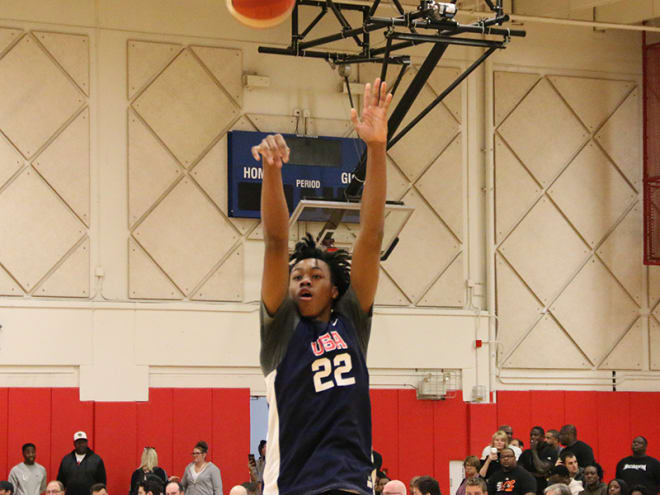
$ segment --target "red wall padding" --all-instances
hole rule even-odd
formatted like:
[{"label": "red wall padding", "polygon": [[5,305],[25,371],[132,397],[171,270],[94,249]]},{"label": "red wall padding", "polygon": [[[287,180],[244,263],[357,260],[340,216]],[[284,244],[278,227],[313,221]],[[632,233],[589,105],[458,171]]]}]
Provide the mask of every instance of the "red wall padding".
[{"label": "red wall padding", "polygon": [[139,403],[80,402],[78,389],[0,388],[0,479],[7,479],[9,469],[22,460],[21,445],[30,441],[37,445],[37,461],[46,467],[49,479],[56,478],[61,458],[73,449],[72,436],[76,430],[85,430],[90,438],[90,447],[101,455],[106,466],[109,492],[113,495],[128,494],[131,473],[138,467],[143,446],[156,446],[161,466],[169,473],[181,476],[184,468],[192,460],[191,453],[196,441],[205,440],[209,445],[209,459],[215,462],[221,469],[225,494],[234,485],[248,480],[247,457],[249,450],[250,395],[248,389],[151,389],[149,402]]},{"label": "red wall padding", "polygon": [[[127,494],[131,474],[138,464],[142,449],[146,445],[157,447],[161,466],[170,474],[181,475],[197,440],[206,440],[210,446],[210,458],[221,468],[225,495],[232,486],[248,479],[246,462],[249,445],[249,389],[151,389],[149,403],[105,403],[79,402],[78,389],[0,388],[0,478],[6,479],[9,468],[22,460],[20,446],[27,441],[36,442],[38,461],[46,467],[50,479],[55,478],[61,457],[72,450],[72,432],[83,428],[90,436],[90,445],[104,458],[108,475],[109,492],[113,495]],[[660,422],[654,420],[660,410],[660,393],[616,392],[513,391],[497,393],[497,404],[466,404],[459,393],[445,401],[417,401],[414,390],[372,390],[373,446],[383,455],[384,465],[390,475],[407,483],[413,475],[429,474],[437,478],[444,494],[449,492],[449,460],[463,460],[469,454],[479,455],[498,425],[505,423],[512,424],[516,436],[527,442],[530,428],[535,425],[558,429],[565,423],[576,424],[579,438],[591,445],[609,480],[613,477],[616,461],[629,454],[632,437],[642,434],[649,440],[649,454],[660,458]]]}]

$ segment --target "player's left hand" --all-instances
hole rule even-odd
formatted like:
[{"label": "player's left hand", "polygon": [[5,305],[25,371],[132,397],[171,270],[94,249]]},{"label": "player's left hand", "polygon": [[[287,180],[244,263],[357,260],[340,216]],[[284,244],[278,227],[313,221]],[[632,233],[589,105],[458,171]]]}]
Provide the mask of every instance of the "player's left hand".
[{"label": "player's left hand", "polygon": [[392,99],[392,94],[387,92],[387,85],[385,81],[381,83],[380,78],[376,78],[373,85],[367,83],[365,86],[361,116],[358,119],[358,113],[353,107],[351,110],[351,119],[354,127],[359,136],[367,145],[380,144],[386,144],[388,131],[387,112],[390,103]]}]

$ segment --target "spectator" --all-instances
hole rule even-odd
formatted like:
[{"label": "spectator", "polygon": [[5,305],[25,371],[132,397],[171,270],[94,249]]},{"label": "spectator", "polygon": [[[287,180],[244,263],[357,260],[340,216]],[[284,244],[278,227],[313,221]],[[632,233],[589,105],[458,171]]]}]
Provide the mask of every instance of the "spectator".
[{"label": "spectator", "polygon": [[639,484],[633,486],[630,491],[630,495],[649,495],[647,488],[643,485]]},{"label": "spectator", "polygon": [[512,447],[516,447],[520,449],[521,451],[524,450],[524,443],[521,439],[515,438],[513,438],[510,443],[509,446]]},{"label": "spectator", "polygon": [[386,473],[385,473],[381,471],[377,471],[376,478],[376,482],[375,489],[374,491],[376,495],[381,495],[384,487],[390,480]]},{"label": "spectator", "polygon": [[73,438],[74,450],[68,454],[64,456],[60,464],[57,479],[63,483],[67,495],[89,495],[91,486],[97,483],[106,483],[106,473],[103,461],[99,455],[94,452],[89,448],[87,436],[84,431],[79,431],[74,434]]},{"label": "spectator", "polygon": [[206,442],[200,441],[195,446],[192,453],[193,457],[193,461],[186,468],[181,483],[187,495],[222,495],[222,482],[220,469],[214,464],[206,459],[208,452],[208,446]]},{"label": "spectator", "polygon": [[536,495],[536,482],[533,476],[523,468],[517,465],[515,455],[511,448],[505,447],[500,453],[501,470],[494,473],[488,480],[488,491],[489,495]]},{"label": "spectator", "polygon": [[602,480],[603,472],[599,465],[589,465],[584,468],[583,475],[583,482],[584,490],[578,495],[606,495],[607,485]]},{"label": "spectator", "polygon": [[467,481],[472,478],[479,477],[479,470],[481,466],[480,460],[475,456],[468,456],[464,461],[463,465],[464,467],[465,477],[459,486],[456,491],[456,495],[465,495],[466,491]]},{"label": "spectator", "polygon": [[[508,425],[503,425],[498,428],[498,432],[500,431],[505,433],[507,438],[506,445],[513,449],[517,460],[522,453],[522,449],[518,447],[509,445],[511,444],[513,433],[512,427]],[[482,452],[481,459],[485,459],[490,452],[492,446],[492,442],[491,445],[485,446]]]},{"label": "spectator", "polygon": [[549,485],[550,484],[562,483],[568,486],[572,494],[573,495],[577,495],[584,489],[581,483],[576,481],[570,477],[570,474],[567,467],[562,464],[558,464],[550,469],[547,480]]},{"label": "spectator", "polygon": [[560,454],[558,463],[566,466],[569,472],[570,477],[575,480],[581,483],[583,475],[582,469],[578,463],[577,458],[572,451],[563,450]]},{"label": "spectator", "polygon": [[257,495],[257,493],[258,487],[256,483],[250,482],[245,482],[240,485],[246,489],[247,495]]},{"label": "spectator", "polygon": [[476,476],[471,478],[466,481],[466,495],[488,495],[488,490],[486,482],[480,477]]},{"label": "spectator", "polygon": [[569,490],[568,486],[562,483],[557,483],[547,487],[544,491],[544,495],[571,495],[570,488]]},{"label": "spectator", "polygon": [[137,495],[138,484],[145,481],[150,476],[155,476],[159,478],[163,484],[167,482],[167,477],[166,473],[162,468],[158,467],[158,458],[157,453],[154,447],[145,446],[141,456],[141,464],[132,475],[131,480],[130,495]]},{"label": "spectator", "polygon": [[629,485],[641,485],[645,486],[649,495],[656,495],[660,487],[660,461],[646,454],[648,443],[645,437],[641,436],[636,436],[632,442],[632,456],[625,457],[618,462],[616,469],[616,477],[624,480]]},{"label": "spectator", "polygon": [[105,484],[103,483],[96,483],[90,487],[90,495],[108,495],[107,488]]},{"label": "spectator", "polygon": [[46,477],[46,469],[41,465],[36,462],[36,446],[32,443],[25,443],[22,447],[23,462],[18,464],[12,468],[9,474],[8,481],[12,483],[15,488],[15,495],[38,495],[44,492],[47,484]]},{"label": "spectator", "polygon": [[569,451],[574,453],[580,466],[585,466],[589,464],[594,464],[595,461],[592,448],[587,444],[577,439],[577,430],[575,426],[570,424],[563,425],[559,433],[559,442],[566,447],[561,452]]},{"label": "spectator", "polygon": [[615,478],[608,483],[607,488],[607,495],[629,495],[630,491],[628,485],[625,481],[621,479]]},{"label": "spectator", "polygon": [[46,487],[45,494],[48,495],[60,495],[64,494],[65,489],[63,484],[59,481],[58,480],[54,480],[54,481],[49,482]]},{"label": "spectator", "polygon": [[406,488],[405,484],[399,480],[391,480],[384,486],[382,494],[385,495],[407,495]]},{"label": "spectator", "polygon": [[542,427],[538,426],[534,426],[530,432],[530,448],[524,451],[518,460],[518,464],[529,472],[535,477],[537,485],[537,495],[543,495],[544,491],[547,486],[546,476],[551,467],[555,464],[557,457],[557,452],[554,447],[545,442],[545,433]]},{"label": "spectator", "polygon": [[479,472],[480,476],[488,480],[492,474],[502,469],[501,468],[499,458],[501,451],[508,446],[508,438],[505,432],[501,430],[499,430],[493,434],[491,444],[488,448],[488,452],[486,456],[481,458],[482,463]]},{"label": "spectator", "polygon": [[14,489],[14,487],[12,483],[8,481],[0,481],[0,495],[13,495]]},{"label": "spectator", "polygon": [[151,476],[146,479],[138,484],[138,495],[162,495],[163,491],[163,484],[159,478],[154,476]]},{"label": "spectator", "polygon": [[554,429],[550,429],[545,434],[545,439],[546,443],[556,449],[558,455],[561,449],[559,442],[559,432]]},{"label": "spectator", "polygon": [[167,482],[165,489],[165,495],[183,495],[184,491],[183,487],[179,481],[174,480]]},{"label": "spectator", "polygon": [[412,495],[413,493],[413,489],[415,482],[421,477],[419,476],[413,476],[410,481],[409,484],[409,493]]},{"label": "spectator", "polygon": [[437,480],[429,476],[419,476],[415,478],[414,483],[412,482],[412,486],[411,495],[441,495],[440,489]]},{"label": "spectator", "polygon": [[231,488],[229,495],[247,495],[248,493],[246,488],[242,485],[236,485]]},{"label": "spectator", "polygon": [[258,446],[259,459],[255,460],[252,454],[249,455],[249,466],[251,482],[258,484],[258,494],[261,494],[263,490],[263,476],[266,460],[266,454],[267,440],[261,440]]}]

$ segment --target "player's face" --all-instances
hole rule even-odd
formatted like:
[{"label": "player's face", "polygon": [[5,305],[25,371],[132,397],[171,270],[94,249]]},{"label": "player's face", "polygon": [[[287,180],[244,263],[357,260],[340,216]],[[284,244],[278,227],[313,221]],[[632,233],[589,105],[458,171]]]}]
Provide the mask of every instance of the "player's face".
[{"label": "player's face", "polygon": [[325,321],[329,320],[332,302],[338,295],[338,289],[332,284],[329,266],[324,261],[314,258],[307,258],[297,263],[291,271],[289,288],[291,298],[295,301],[302,316],[319,319]]}]

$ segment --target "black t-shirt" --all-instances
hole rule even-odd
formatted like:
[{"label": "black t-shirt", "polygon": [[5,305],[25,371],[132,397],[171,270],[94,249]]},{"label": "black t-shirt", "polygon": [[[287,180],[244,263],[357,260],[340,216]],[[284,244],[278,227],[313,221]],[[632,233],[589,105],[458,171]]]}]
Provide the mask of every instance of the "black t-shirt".
[{"label": "black t-shirt", "polygon": [[489,495],[523,495],[536,492],[536,482],[534,477],[527,471],[519,466],[517,466],[510,471],[506,471],[502,470],[494,473],[488,480],[488,491]]},{"label": "black t-shirt", "polygon": [[[521,455],[518,461],[518,465],[522,467],[529,472],[536,478],[537,486],[537,495],[543,495],[544,490],[547,486],[547,481],[545,477],[545,473],[542,475],[537,475],[537,470],[534,464],[532,449],[526,449]],[[554,466],[557,459],[557,452],[555,448],[544,442],[540,444],[539,443],[537,451],[539,457],[542,461],[550,463],[550,467]]]},{"label": "black t-shirt", "polygon": [[639,457],[629,456],[620,460],[616,468],[616,477],[624,480],[631,486],[638,484],[644,485],[649,491],[649,495],[654,495],[658,492],[660,485],[660,461],[650,456],[643,456]]},{"label": "black t-shirt", "polygon": [[579,467],[583,467],[589,465],[593,465],[595,462],[593,451],[591,447],[587,444],[579,440],[577,440],[573,445],[565,447],[561,452],[572,452],[577,459]]}]

